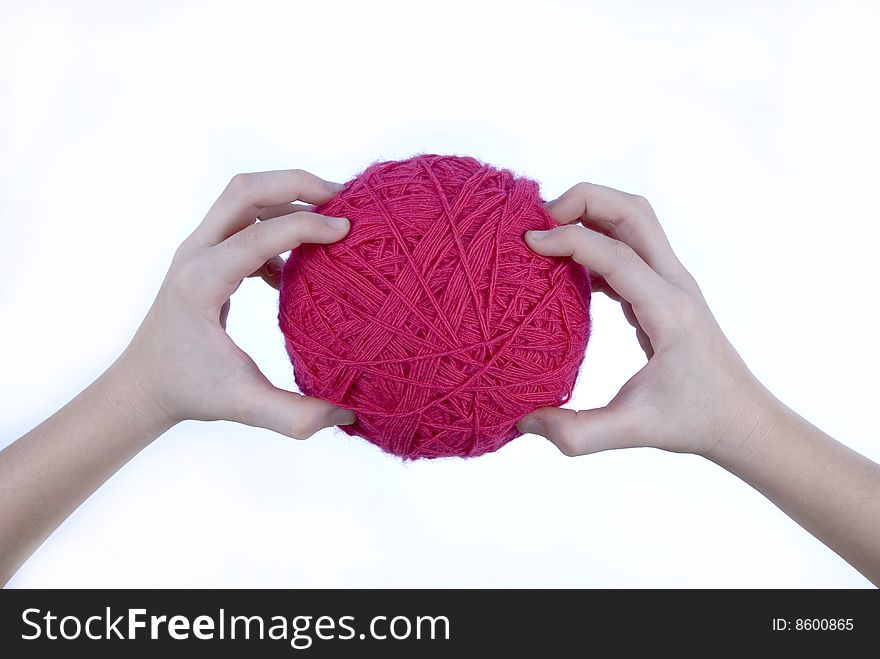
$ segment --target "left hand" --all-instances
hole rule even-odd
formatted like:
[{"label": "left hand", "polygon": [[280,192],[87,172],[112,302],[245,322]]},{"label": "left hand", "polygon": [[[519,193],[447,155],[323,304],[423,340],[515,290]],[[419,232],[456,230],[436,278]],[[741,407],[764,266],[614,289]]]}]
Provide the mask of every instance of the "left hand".
[{"label": "left hand", "polygon": [[534,252],[547,256],[570,257],[590,270],[592,286],[620,302],[627,320],[635,327],[637,340],[648,358],[647,364],[624,384],[617,395],[604,407],[580,411],[551,407],[537,409],[518,422],[519,430],[546,436],[568,455],[581,455],[610,449],[645,447],[697,454],[730,465],[750,455],[771,434],[780,414],[780,404],[755,378],[718,326],[695,280],[676,257],[650,204],[644,198],[590,183],[580,183],[545,206],[558,227],[545,231],[526,232],[526,243]]}]

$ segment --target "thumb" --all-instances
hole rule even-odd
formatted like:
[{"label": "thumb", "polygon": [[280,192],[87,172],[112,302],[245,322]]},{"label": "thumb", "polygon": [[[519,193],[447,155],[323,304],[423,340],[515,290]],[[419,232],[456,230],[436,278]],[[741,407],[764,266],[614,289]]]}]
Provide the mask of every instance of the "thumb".
[{"label": "thumb", "polygon": [[266,387],[261,387],[249,395],[243,403],[244,412],[237,421],[253,426],[265,428],[296,439],[306,439],[322,428],[353,424],[356,419],[354,412],[336,406],[326,401],[277,388],[267,383]]},{"label": "thumb", "polygon": [[607,407],[579,411],[554,407],[538,408],[519,421],[517,426],[521,432],[537,434],[545,437],[555,444],[561,452],[568,456],[577,456],[606,450],[636,446],[633,442],[633,432],[626,413]]}]

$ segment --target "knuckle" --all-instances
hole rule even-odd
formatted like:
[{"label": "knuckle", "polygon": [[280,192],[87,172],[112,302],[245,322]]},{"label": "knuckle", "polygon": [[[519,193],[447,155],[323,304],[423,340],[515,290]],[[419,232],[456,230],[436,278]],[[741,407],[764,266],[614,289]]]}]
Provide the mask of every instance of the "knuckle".
[{"label": "knuckle", "polygon": [[624,240],[629,241],[634,239],[637,233],[639,233],[645,225],[652,224],[657,222],[656,216],[650,203],[646,198],[640,195],[630,195],[630,211],[617,226],[618,235]]},{"label": "knuckle", "polygon": [[188,258],[183,258],[174,264],[170,273],[169,281],[172,292],[176,295],[186,298],[190,298],[198,288],[200,282],[204,281],[204,265],[201,259],[190,257]]},{"label": "knuckle", "polygon": [[302,421],[294,421],[290,427],[288,433],[293,439],[302,440],[308,439],[310,437],[314,434],[315,430],[307,424]]},{"label": "knuckle", "polygon": [[187,237],[177,248],[172,258],[172,267],[178,267],[192,258],[195,252],[191,237]]},{"label": "knuckle", "polygon": [[620,241],[615,241],[613,259],[613,267],[620,268],[626,268],[636,263],[639,257],[633,249],[625,243]]},{"label": "knuckle", "polygon": [[700,300],[704,300],[702,292],[698,283],[692,274],[683,266],[681,267],[682,273],[681,277],[684,286],[696,295],[697,295]]},{"label": "knuckle", "polygon": [[547,239],[549,245],[567,255],[571,255],[576,260],[584,258],[583,255],[590,253],[590,237],[587,232],[581,225],[571,224],[552,229]]},{"label": "knuckle", "polygon": [[240,238],[243,245],[247,250],[254,250],[259,249],[264,237],[264,225],[260,223],[254,223],[239,232]]},{"label": "knuckle", "polygon": [[256,175],[252,173],[238,173],[232,177],[227,187],[227,191],[235,195],[242,196],[248,194],[255,184]]},{"label": "knuckle", "polygon": [[554,234],[561,237],[566,241],[574,241],[581,238],[582,227],[575,224],[570,224],[554,228],[548,236],[552,238]]},{"label": "knuckle", "polygon": [[675,317],[679,325],[685,329],[692,330],[699,329],[703,325],[705,318],[704,308],[695,297],[684,291],[677,291],[672,298],[672,306]]},{"label": "knuckle", "polygon": [[568,457],[577,457],[580,455],[568,438],[565,436],[560,438],[556,441],[556,445],[560,452],[564,455]]},{"label": "knuckle", "polygon": [[583,428],[585,416],[581,411],[577,411],[574,415],[567,418],[565,422],[559,425],[555,437],[555,442],[560,451],[565,455],[569,457],[576,457],[582,454],[581,443],[581,439],[583,435]]},{"label": "knuckle", "polygon": [[587,182],[582,181],[574,185],[570,190],[582,197],[587,195],[591,188],[591,184]]},{"label": "knuckle", "polygon": [[630,194],[630,204],[639,216],[648,216],[653,214],[653,209],[649,201],[644,196],[637,194]]},{"label": "knuckle", "polygon": [[302,169],[296,168],[294,169],[288,170],[289,181],[289,185],[294,191],[302,192],[306,186],[307,188],[309,173]]}]

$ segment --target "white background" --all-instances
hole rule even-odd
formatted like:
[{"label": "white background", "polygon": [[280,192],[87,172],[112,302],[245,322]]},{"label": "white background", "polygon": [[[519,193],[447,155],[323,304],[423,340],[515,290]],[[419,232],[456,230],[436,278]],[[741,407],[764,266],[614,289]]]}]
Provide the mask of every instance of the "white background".
[{"label": "white background", "polygon": [[[98,375],[125,346],[158,288],[172,253],[235,172],[296,167],[344,181],[372,161],[427,152],[469,154],[538,179],[548,199],[583,179],[641,193],[651,199],[682,261],[695,273],[724,329],[760,378],[785,402],[848,445],[879,460],[877,413],[878,240],[880,3],[856,2],[464,2],[48,2],[3,0],[0,14],[0,446],[10,442],[49,415]],[[863,587],[867,581],[748,486],[702,459],[643,449],[568,459],[540,437],[523,437],[486,458],[404,464],[361,440],[326,430],[305,443],[229,423],[184,423],[150,446],[91,498],[47,541],[11,582],[11,586],[558,586]],[[644,359],[618,308],[600,298],[594,305],[595,330],[573,403],[592,407],[606,402]],[[259,282],[247,281],[233,299],[230,332],[277,386],[294,386],[275,317],[277,294]]]}]

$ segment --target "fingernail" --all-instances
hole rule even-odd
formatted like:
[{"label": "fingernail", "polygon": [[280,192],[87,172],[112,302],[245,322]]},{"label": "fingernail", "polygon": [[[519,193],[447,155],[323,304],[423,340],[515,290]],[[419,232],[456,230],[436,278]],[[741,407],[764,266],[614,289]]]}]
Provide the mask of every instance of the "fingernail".
[{"label": "fingernail", "polygon": [[350,410],[337,407],[330,412],[329,419],[332,425],[348,425],[353,424],[356,420],[356,414]]},{"label": "fingernail", "polygon": [[551,230],[534,230],[526,232],[526,237],[534,241],[539,241],[545,239],[549,234]]},{"label": "fingernail", "polygon": [[348,219],[340,217],[326,217],[325,222],[335,230],[340,231],[346,231],[350,228],[350,223]]},{"label": "fingernail", "polygon": [[529,433],[541,435],[543,431],[543,424],[541,420],[531,415],[527,415],[517,423],[517,428],[523,433]]}]

